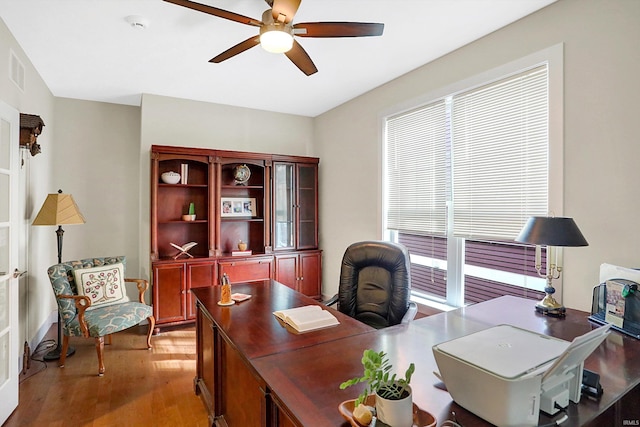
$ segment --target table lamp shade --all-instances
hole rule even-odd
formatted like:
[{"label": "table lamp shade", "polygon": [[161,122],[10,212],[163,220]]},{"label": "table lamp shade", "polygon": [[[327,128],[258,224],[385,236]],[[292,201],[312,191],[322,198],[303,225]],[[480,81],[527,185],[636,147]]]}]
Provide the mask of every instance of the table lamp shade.
[{"label": "table lamp shade", "polygon": [[85,219],[79,210],[71,194],[63,194],[60,189],[57,193],[48,195],[32,225],[51,225],[74,224],[81,224],[85,223]]},{"label": "table lamp shade", "polygon": [[516,241],[530,244],[551,246],[564,247],[569,247],[588,246],[588,243],[572,218],[564,217],[542,217],[534,216],[529,218],[527,222],[516,239]]}]

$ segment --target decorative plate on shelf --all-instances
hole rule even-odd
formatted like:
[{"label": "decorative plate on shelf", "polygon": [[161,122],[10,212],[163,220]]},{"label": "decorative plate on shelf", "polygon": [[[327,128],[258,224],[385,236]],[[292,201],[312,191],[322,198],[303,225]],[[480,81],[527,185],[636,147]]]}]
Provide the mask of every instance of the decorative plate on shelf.
[{"label": "decorative plate on shelf", "polygon": [[251,175],[251,172],[249,168],[246,164],[238,165],[234,168],[233,172],[235,183],[238,185],[246,185]]}]

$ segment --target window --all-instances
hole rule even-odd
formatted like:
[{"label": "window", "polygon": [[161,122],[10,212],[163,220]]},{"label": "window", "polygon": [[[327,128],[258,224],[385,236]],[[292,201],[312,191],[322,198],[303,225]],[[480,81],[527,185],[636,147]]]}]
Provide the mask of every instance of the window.
[{"label": "window", "polygon": [[539,278],[534,266],[534,247],[513,242],[529,215],[548,215],[557,199],[549,194],[552,165],[562,159],[552,159],[559,150],[551,148],[558,127],[553,118],[551,87],[557,87],[555,70],[551,71],[550,60],[537,61],[530,65],[512,64],[520,69],[507,72],[497,70],[492,77],[449,92],[384,119],[384,229],[387,239],[406,244],[412,255],[412,289],[414,294],[458,306],[509,294],[537,298],[543,297],[544,279]]}]

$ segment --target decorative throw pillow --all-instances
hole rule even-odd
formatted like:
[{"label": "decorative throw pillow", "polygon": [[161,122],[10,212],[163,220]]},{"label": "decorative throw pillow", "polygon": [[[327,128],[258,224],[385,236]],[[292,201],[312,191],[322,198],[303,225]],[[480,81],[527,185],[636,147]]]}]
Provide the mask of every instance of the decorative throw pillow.
[{"label": "decorative throw pillow", "polygon": [[91,301],[91,305],[87,310],[130,301],[126,293],[124,277],[124,265],[121,263],[115,263],[96,267],[74,270],[74,277],[79,295],[87,296]]}]

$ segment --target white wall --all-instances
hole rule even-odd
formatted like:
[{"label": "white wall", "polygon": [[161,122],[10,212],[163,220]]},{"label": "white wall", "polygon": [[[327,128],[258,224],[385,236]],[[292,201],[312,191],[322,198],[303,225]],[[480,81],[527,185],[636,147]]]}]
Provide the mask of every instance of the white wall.
[{"label": "white wall", "polygon": [[66,193],[72,194],[85,219],[86,224],[65,226],[63,260],[71,260],[94,257],[125,255],[127,262],[126,271],[128,277],[138,277],[139,271],[139,206],[137,192],[139,175],[138,166],[140,122],[140,109],[136,107],[89,101],[82,101],[64,98],[56,98],[57,119],[54,126],[57,139],[65,143],[52,153],[54,178],[47,190],[54,193],[59,187]]},{"label": "white wall", "polygon": [[561,0],[539,11],[316,118],[315,146],[322,161],[321,188],[321,245],[324,250],[324,293],[328,295],[337,289],[340,260],[347,245],[353,241],[381,238],[380,152],[379,115],[393,106],[559,43],[564,43],[564,137],[564,183],[555,183],[564,186],[564,215],[573,216],[591,245],[585,248],[565,249],[564,302],[567,307],[590,310],[592,287],[598,283],[599,264],[606,262],[631,267],[640,267],[637,250],[640,233],[637,220],[640,203],[637,184],[640,180],[640,168],[636,167],[640,156],[638,108],[635,99],[640,92],[640,56],[637,49],[640,36],[640,2],[635,0]]},{"label": "white wall", "polygon": [[[55,231],[50,227],[31,227],[30,225],[47,194],[47,183],[53,176],[51,155],[58,145],[52,125],[55,121],[54,98],[44,82],[3,22],[0,20],[0,98],[5,102],[22,113],[35,114],[40,116],[45,124],[42,134],[37,138],[43,152],[33,157],[25,151],[21,151],[21,158],[25,160],[24,169],[21,174],[26,180],[21,186],[25,193],[18,195],[22,203],[24,237],[28,243],[28,250],[26,262],[27,276],[19,281],[19,343],[29,340],[32,347],[41,337],[34,338],[40,329],[48,329],[50,316],[55,309],[55,303],[49,282],[46,278],[46,268],[55,262],[57,253]],[[9,64],[10,50],[14,53],[25,68],[25,90],[19,89],[9,78]]]}]

